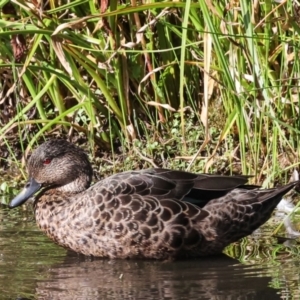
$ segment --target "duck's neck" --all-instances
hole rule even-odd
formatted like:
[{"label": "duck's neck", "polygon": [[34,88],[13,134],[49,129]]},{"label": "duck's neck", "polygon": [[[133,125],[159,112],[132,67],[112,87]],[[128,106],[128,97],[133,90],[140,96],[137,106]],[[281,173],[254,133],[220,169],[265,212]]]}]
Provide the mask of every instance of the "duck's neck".
[{"label": "duck's neck", "polygon": [[55,190],[56,190],[63,193],[79,193],[85,190],[90,187],[91,180],[90,176],[84,174],[77,178],[73,181],[61,186],[55,188]]}]

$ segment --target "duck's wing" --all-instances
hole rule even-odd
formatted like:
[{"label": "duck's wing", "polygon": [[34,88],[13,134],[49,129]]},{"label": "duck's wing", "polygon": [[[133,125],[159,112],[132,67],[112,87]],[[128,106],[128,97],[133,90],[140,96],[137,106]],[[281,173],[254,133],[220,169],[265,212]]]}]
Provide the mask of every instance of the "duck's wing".
[{"label": "duck's wing", "polygon": [[[140,251],[138,255],[145,257],[164,259],[177,256],[180,251],[185,247],[190,250],[200,245],[202,239],[201,234],[194,226],[199,223],[209,215],[204,209],[180,200],[193,188],[195,175],[187,175],[184,180],[174,180],[151,171],[131,171],[113,175],[97,183],[93,186],[81,197],[88,207],[92,207],[94,216],[96,210],[99,216],[98,223],[94,230],[99,236],[103,235],[110,236],[110,239],[121,245],[126,245],[124,251],[128,251],[130,257],[134,251]],[[214,236],[214,231],[209,229],[205,232],[209,235]],[[73,210],[76,211],[79,203],[76,203]]]},{"label": "duck's wing", "polygon": [[[153,169],[142,171],[152,174],[171,180],[176,183],[175,191],[182,191],[177,196],[181,196],[180,199],[197,205],[201,207],[205,206],[210,200],[215,199],[221,197],[225,195],[229,192],[237,188],[241,188],[249,190],[254,189],[260,187],[256,185],[250,185],[246,184],[252,176],[242,175],[227,176],[211,174],[196,174],[188,172],[165,169],[157,168],[159,169]],[[185,191],[183,185],[188,181],[193,183],[193,185],[187,193],[183,193]]]},{"label": "duck's wing", "polygon": [[251,189],[258,186],[251,186],[245,185],[250,177],[248,176],[227,176],[204,174],[196,174],[188,172],[156,168],[138,171],[130,171],[116,174],[105,179],[101,184],[111,184],[114,182],[118,182],[119,187],[117,193],[130,194],[138,194],[143,196],[147,195],[156,197],[158,199],[168,199],[181,200],[193,203],[199,206],[204,206],[208,201],[225,195],[232,190],[238,187],[248,188]]},{"label": "duck's wing", "polygon": [[[150,169],[138,171],[129,171],[113,175],[95,184],[91,189],[95,189],[105,201],[107,205],[113,205],[108,203],[113,198],[112,204],[118,202],[115,207],[124,206],[128,207],[133,211],[143,211],[142,216],[147,215],[151,211],[155,211],[159,207],[164,211],[166,215],[161,215],[162,220],[168,219],[167,215],[170,214],[170,222],[175,224],[184,222],[179,220],[182,216],[186,217],[196,223],[207,217],[208,213],[201,208],[209,201],[202,196],[207,192],[209,200],[219,195],[223,196],[237,187],[242,186],[247,182],[248,176],[216,176],[204,174],[197,174],[181,171],[176,171],[164,169]],[[196,197],[190,198],[190,193],[195,193]]]}]

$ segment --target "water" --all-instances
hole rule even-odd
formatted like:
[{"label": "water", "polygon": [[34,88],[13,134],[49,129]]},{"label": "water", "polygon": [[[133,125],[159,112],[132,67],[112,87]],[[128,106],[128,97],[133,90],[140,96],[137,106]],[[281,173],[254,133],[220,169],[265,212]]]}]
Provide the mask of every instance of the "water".
[{"label": "water", "polygon": [[220,299],[292,299],[299,299],[299,266],[300,262],[297,245],[285,246],[281,244],[276,244],[276,238],[269,239],[269,232],[262,231],[227,250],[230,255],[239,258],[239,260],[231,258],[225,255],[216,257],[208,257],[200,259],[172,262],[143,261],[131,260],[95,260],[68,253],[63,249],[53,243],[36,228],[32,211],[14,210],[9,210],[0,205],[0,299],[60,299],[64,300],[85,299]]}]

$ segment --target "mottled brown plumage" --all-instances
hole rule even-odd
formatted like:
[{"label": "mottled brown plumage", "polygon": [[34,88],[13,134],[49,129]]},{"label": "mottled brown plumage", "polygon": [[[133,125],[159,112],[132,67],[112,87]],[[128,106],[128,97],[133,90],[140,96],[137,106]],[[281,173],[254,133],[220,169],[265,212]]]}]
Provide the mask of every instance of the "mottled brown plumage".
[{"label": "mottled brown plumage", "polygon": [[269,219],[272,212],[284,194],[294,187],[295,182],[279,188],[262,190],[255,187],[246,185],[248,176],[224,176],[204,174],[194,174],[186,172],[163,169],[154,169],[123,172],[109,177],[89,187],[92,179],[92,170],[86,154],[80,149],[64,140],[49,140],[34,151],[27,164],[30,179],[24,189],[10,204],[11,208],[21,205],[33,194],[42,189],[35,197],[34,207],[37,224],[50,238],[60,245],[79,253],[101,257],[120,258],[146,258],[165,259],[187,257],[194,257],[219,253],[229,244],[250,234]]}]

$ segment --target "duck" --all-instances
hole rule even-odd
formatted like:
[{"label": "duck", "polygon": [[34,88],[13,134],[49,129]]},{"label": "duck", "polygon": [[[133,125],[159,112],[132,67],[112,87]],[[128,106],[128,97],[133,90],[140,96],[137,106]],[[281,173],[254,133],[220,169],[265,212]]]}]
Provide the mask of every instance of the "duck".
[{"label": "duck", "polygon": [[115,174],[99,181],[92,185],[93,170],[86,153],[79,147],[63,139],[50,139],[36,148],[26,162],[29,178],[22,191],[8,204],[10,208],[18,207],[34,196],[33,209],[38,227],[57,244],[69,250],[88,256],[115,259],[139,258],[144,259],[171,260],[183,258],[193,258],[222,253],[225,247],[249,235],[267,221],[283,196],[299,183],[298,181],[274,188],[262,189],[248,183],[250,176],[240,175],[229,176],[212,174],[197,174],[189,172],[159,168],[127,171]]}]

